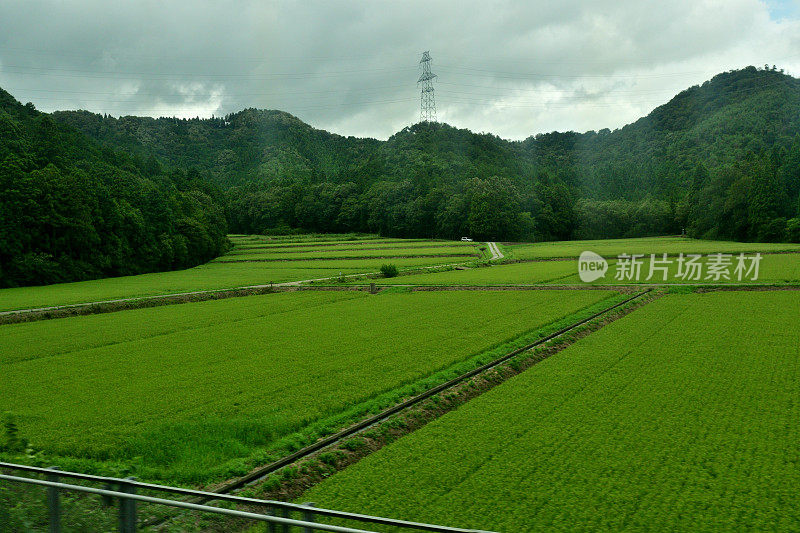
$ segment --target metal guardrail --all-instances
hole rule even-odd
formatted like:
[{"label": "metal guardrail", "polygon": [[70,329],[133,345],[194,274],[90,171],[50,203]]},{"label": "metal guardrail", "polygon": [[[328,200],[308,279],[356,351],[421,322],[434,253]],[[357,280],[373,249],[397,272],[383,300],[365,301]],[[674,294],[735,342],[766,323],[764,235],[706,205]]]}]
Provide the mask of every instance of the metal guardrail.
[{"label": "metal guardrail", "polygon": [[[59,533],[61,529],[61,514],[60,491],[64,490],[88,493],[118,499],[118,530],[122,533],[134,533],[137,529],[137,501],[195,511],[213,513],[268,523],[270,533],[278,531],[279,525],[285,533],[295,527],[301,527],[303,532],[326,531],[342,533],[375,533],[369,530],[324,524],[316,521],[318,516],[353,521],[365,524],[386,525],[408,530],[425,531],[444,533],[492,533],[480,530],[457,528],[366,515],[314,507],[312,503],[303,505],[273,500],[264,500],[140,482],[131,478],[125,479],[106,477],[63,471],[56,468],[44,468],[0,462],[0,469],[23,471],[45,475],[47,480],[0,474],[0,481],[23,483],[46,487],[46,500],[50,533]],[[207,500],[217,500],[265,508],[265,514],[217,507],[173,499],[153,497],[137,494],[137,489],[142,489],[191,496]],[[75,479],[103,483],[104,489],[60,482],[61,478]],[[291,511],[299,513],[303,518],[299,520],[290,518]],[[283,516],[276,516],[279,509]]]}]

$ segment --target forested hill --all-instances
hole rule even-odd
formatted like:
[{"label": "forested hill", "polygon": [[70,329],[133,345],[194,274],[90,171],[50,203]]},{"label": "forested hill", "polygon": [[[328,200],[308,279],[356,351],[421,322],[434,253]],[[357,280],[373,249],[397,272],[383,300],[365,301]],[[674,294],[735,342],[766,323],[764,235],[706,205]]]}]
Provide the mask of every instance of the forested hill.
[{"label": "forested hill", "polygon": [[32,104],[22,105],[0,88],[0,287],[60,282],[188,267],[208,260],[227,249],[226,226],[221,194],[208,180],[182,170],[164,172],[156,159],[137,158],[101,145],[71,127],[35,110]]},{"label": "forested hill", "polygon": [[[684,189],[691,186],[694,168],[700,163],[709,170],[753,159],[754,155],[779,155],[783,151],[790,151],[800,129],[800,81],[777,70],[749,67],[742,70],[720,74],[702,85],[689,88],[638,121],[613,132],[607,130],[580,135],[574,140],[572,158],[582,171],[584,194],[600,197],[620,197],[635,198],[647,193],[664,196],[673,188]],[[536,141],[542,141],[543,135],[525,142],[529,150],[537,151]]]},{"label": "forested hill", "polygon": [[514,142],[441,124],[422,123],[404,129],[385,141],[345,137],[318,130],[283,112],[249,109],[221,118],[180,120],[171,118],[111,117],[82,112],[56,112],[53,117],[80,130],[109,146],[125,149],[144,160],[153,154],[169,168],[195,168],[227,190],[227,216],[232,230],[246,232],[293,228],[320,231],[376,231],[391,235],[515,239],[550,239],[612,237],[687,232],[698,237],[762,240],[799,239],[800,81],[775,69],[750,67],[720,74],[704,84],[687,89],[639,121],[614,131],[549,133]]},{"label": "forested hill", "polygon": [[145,158],[153,154],[160,160],[176,168],[197,168],[223,186],[238,185],[255,181],[273,181],[288,178],[310,181],[345,179],[347,174],[374,155],[382,143],[373,139],[347,138],[312,128],[287,112],[247,109],[223,118],[195,119],[154,118],[130,116],[116,118],[83,111],[54,112],[53,118],[74,127],[105,144]]},{"label": "forested hill", "polygon": [[658,235],[683,232],[699,237],[765,241],[800,240],[800,81],[775,69],[751,67],[718,75],[705,84],[687,89],[643,118],[616,131],[549,133],[516,142],[435,123],[416,124],[383,141],[341,136],[315,129],[285,112],[248,109],[225,117],[193,120],[103,116],[82,111],[46,114],[0,90],[0,286],[46,283],[187,267],[215,257],[227,247],[226,232],[315,231],[369,231],[393,236],[458,238],[465,235],[487,240],[540,240]]}]

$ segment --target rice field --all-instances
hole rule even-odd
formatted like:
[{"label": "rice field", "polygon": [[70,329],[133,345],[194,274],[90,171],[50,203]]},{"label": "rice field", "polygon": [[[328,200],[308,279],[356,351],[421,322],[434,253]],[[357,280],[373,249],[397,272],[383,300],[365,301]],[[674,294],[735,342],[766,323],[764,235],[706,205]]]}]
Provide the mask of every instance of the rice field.
[{"label": "rice field", "polygon": [[293,445],[292,436],[316,424],[334,424],[378,405],[387,405],[425,383],[435,383],[465,363],[469,369],[494,349],[521,338],[537,337],[561,320],[619,295],[609,291],[526,291],[388,292],[375,295],[353,291],[302,291],[192,303],[0,326],[0,413],[12,413],[21,433],[42,456],[66,469],[105,470],[126,466],[142,478],[187,483],[202,483],[239,474],[268,459],[270,450]]},{"label": "rice field", "polygon": [[701,240],[684,237],[654,237],[650,238],[615,239],[579,241],[561,241],[511,245],[503,248],[512,259],[577,258],[583,251],[590,250],[604,257],[615,257],[621,254],[680,254],[697,254],[755,252],[778,252],[791,251],[800,252],[800,244],[782,243],[747,243],[728,241],[719,241]]},{"label": "rice field", "polygon": [[464,261],[480,257],[480,253],[478,243],[467,243],[450,241],[396,240],[377,239],[356,241],[322,241],[310,243],[270,243],[263,241],[255,241],[251,238],[233,239],[234,247],[228,254],[215,260],[219,262],[242,261],[294,261],[301,262],[310,260],[323,261],[359,260],[368,262],[374,259],[385,259],[397,262],[400,267],[409,259],[411,265],[428,264],[432,258],[434,263],[448,258],[452,262],[459,260]]},{"label": "rice field", "polygon": [[392,278],[371,280],[379,284],[394,285],[400,284],[423,285],[502,285],[558,283],[573,276],[577,277],[577,261],[538,261],[534,262],[515,263],[473,268],[462,270],[449,270],[438,272],[409,274]]},{"label": "rice field", "polygon": [[375,250],[369,247],[357,248],[334,248],[322,247],[297,251],[288,251],[284,248],[276,249],[263,249],[249,248],[242,250],[236,250],[215,261],[289,261],[342,259],[355,258],[384,258],[388,259],[430,257],[438,258],[443,257],[461,257],[465,260],[478,257],[477,248],[460,246],[428,246],[416,248],[405,246],[401,247],[383,247]]},{"label": "rice field", "polygon": [[[37,308],[199,291],[231,289],[248,286],[330,278],[351,274],[377,272],[383,263],[392,263],[401,269],[426,267],[474,260],[478,251],[476,247],[447,242],[372,238],[358,235],[358,240],[327,239],[307,237],[291,242],[279,237],[247,236],[230,236],[235,246],[229,253],[212,262],[189,269],[43,286],[0,289],[0,312],[22,309]],[[242,243],[266,243],[282,247],[266,250],[241,249]],[[287,245],[305,247],[310,256],[285,253]],[[372,250],[376,244],[399,246],[398,249],[386,254]],[[369,250],[337,252],[338,244],[351,249],[355,245]],[[416,246],[425,245],[424,254]],[[280,252],[272,256],[265,255],[271,251]],[[276,260],[260,261],[268,256]],[[358,259],[345,259],[341,257],[361,257]],[[388,254],[393,258],[384,259]]]},{"label": "rice field", "polygon": [[235,244],[251,242],[252,243],[268,243],[278,245],[294,245],[317,244],[325,243],[330,244],[352,243],[365,242],[401,242],[407,239],[393,238],[387,238],[372,234],[358,234],[354,233],[346,234],[315,234],[260,235],[234,234],[229,235],[229,239]]},{"label": "rice field", "polygon": [[613,323],[475,399],[323,481],[300,498],[320,506],[418,521],[504,532],[539,530],[654,530],[658,531],[767,530],[800,530],[800,464],[797,445],[800,439],[800,291],[725,292],[671,295],[654,302]]},{"label": "rice field", "polygon": [[[712,260],[706,255],[699,259],[699,275],[679,275],[679,268],[676,257],[668,257],[666,276],[661,270],[663,257],[658,255],[651,275],[651,260],[649,256],[639,259],[638,276],[629,276],[630,269],[622,270],[616,258],[608,260],[609,268],[605,275],[591,283],[595,285],[619,285],[665,283],[672,284],[777,284],[797,284],[800,280],[800,254],[794,253],[762,254],[759,264],[757,279],[753,280],[754,272],[743,271],[741,281],[736,273],[737,255],[730,258],[731,264],[727,269],[728,277],[709,275],[709,264]],[[580,279],[577,259],[562,260],[546,260],[501,264],[488,266],[417,273],[392,278],[370,280],[382,285],[474,285],[481,286],[504,285],[535,285],[544,284],[581,286],[586,284]],[[747,270],[750,266],[752,254],[747,254],[744,265]],[[353,283],[363,284],[365,280],[354,280]]]},{"label": "rice field", "polygon": [[365,271],[357,268],[330,268],[321,263],[315,263],[316,268],[301,268],[296,265],[239,262],[237,263],[209,263],[185,270],[138,275],[41,286],[0,289],[0,311],[75,304],[129,298],[210,290],[219,290],[247,286],[338,276],[340,272],[348,274]]},{"label": "rice field", "polygon": [[[556,530],[800,530],[798,443],[800,439],[800,292],[796,290],[697,292],[685,283],[736,284],[736,254],[762,252],[757,281],[744,276],[743,283],[796,286],[800,281],[800,245],[698,241],[677,237],[502,245],[506,259],[486,267],[486,244],[345,234],[290,236],[231,236],[234,248],[218,260],[187,270],[0,291],[0,311],[315,280],[323,288],[161,306],[0,326],[0,415],[11,418],[31,447],[25,456],[0,448],[1,459],[173,484],[203,486],[244,474],[365,417],[628,297],[601,285],[665,283],[669,293],[314,486],[299,500],[337,509],[426,522],[499,531]],[[577,256],[588,249],[608,258],[609,269],[590,291],[554,287],[587,285],[579,279]],[[535,290],[411,290],[398,285],[476,286],[519,285],[554,286]],[[678,276],[677,254],[702,254],[699,279]],[[713,253],[732,253],[730,278],[708,276]],[[639,280],[619,275],[622,254],[642,254]],[[666,277],[651,263],[650,254],[670,254]],[[398,267],[401,275],[389,279],[374,275],[387,262]],[[384,287],[377,295],[349,289],[372,282]]]}]

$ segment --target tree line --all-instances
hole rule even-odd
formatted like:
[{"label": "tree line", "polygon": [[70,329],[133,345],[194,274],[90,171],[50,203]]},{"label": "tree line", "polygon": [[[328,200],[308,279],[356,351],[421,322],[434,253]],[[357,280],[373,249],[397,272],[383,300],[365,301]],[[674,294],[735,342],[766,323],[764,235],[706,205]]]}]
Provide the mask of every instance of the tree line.
[{"label": "tree line", "polygon": [[702,238],[758,240],[796,240],[798,209],[797,163],[800,128],[800,82],[776,69],[750,67],[717,75],[704,84],[687,89],[645,117],[618,130],[540,134],[521,141],[507,141],[490,134],[478,134],[444,124],[421,123],[405,128],[385,141],[345,137],[315,129],[285,112],[249,109],[212,119],[188,119],[102,116],[84,112],[57,112],[54,116],[111,147],[120,147],[143,158],[153,154],[171,168],[196,168],[225,191],[225,213],[232,231],[330,230],[367,231],[397,236],[456,238],[463,235],[508,240],[629,237],[683,233]]},{"label": "tree line", "polygon": [[38,112],[32,105],[23,106],[0,89],[0,287],[45,284],[184,268],[205,262],[228,249],[227,230],[221,191],[197,173],[180,170],[165,171],[154,158],[140,159],[99,145],[73,129],[55,121],[47,114]]}]

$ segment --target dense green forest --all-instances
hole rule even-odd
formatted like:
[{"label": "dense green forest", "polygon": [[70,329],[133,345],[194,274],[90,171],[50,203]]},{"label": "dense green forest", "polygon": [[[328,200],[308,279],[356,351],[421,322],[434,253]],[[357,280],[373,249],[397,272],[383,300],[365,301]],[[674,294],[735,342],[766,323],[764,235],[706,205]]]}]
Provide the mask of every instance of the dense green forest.
[{"label": "dense green forest", "polygon": [[157,159],[131,156],[101,145],[69,126],[54,120],[50,115],[38,112],[32,104],[22,105],[0,89],[0,287],[51,283],[183,268],[205,262],[224,251],[228,245],[222,193],[217,187],[194,171],[175,169],[165,172]]},{"label": "dense green forest", "polygon": [[436,123],[422,123],[403,129],[385,142],[341,136],[315,129],[284,112],[249,109],[220,118],[183,120],[170,118],[112,117],[83,112],[58,112],[53,116],[109,146],[126,150],[144,160],[153,155],[170,168],[195,168],[225,190],[226,216],[232,232],[285,231],[291,227],[311,231],[370,231],[387,235],[455,238],[466,234],[478,239],[527,240],[645,236],[686,232],[695,237],[768,241],[800,239],[800,81],[773,68],[747,68],[720,74],[704,84],[687,89],[645,117],[618,130],[540,134],[517,143]]},{"label": "dense green forest", "polygon": [[260,233],[295,231],[377,232],[388,236],[528,240],[646,236],[683,233],[702,238],[767,241],[800,241],[800,81],[772,67],[748,68],[720,74],[701,85],[689,88],[638,121],[617,130],[541,134],[516,142],[436,123],[421,123],[404,129],[385,141],[341,136],[315,129],[285,112],[248,109],[224,117],[189,119],[103,116],[85,111],[41,113],[0,91],[0,285],[40,283],[186,267],[218,255],[226,246],[225,232]]}]

